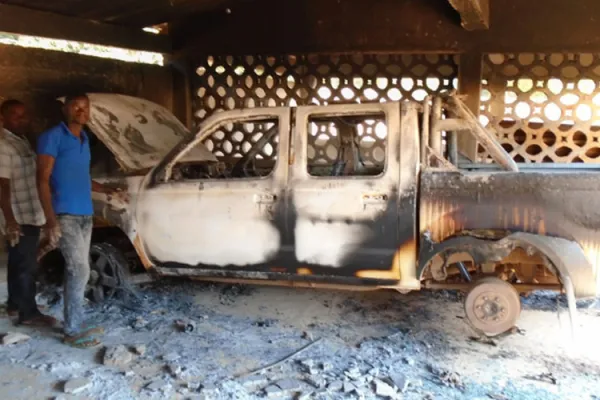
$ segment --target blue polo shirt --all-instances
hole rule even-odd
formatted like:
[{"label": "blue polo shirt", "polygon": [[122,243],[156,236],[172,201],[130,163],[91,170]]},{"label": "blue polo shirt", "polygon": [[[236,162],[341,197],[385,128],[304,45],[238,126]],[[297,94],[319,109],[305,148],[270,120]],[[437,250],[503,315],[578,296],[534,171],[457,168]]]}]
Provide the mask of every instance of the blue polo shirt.
[{"label": "blue polo shirt", "polygon": [[90,153],[89,141],[86,133],[82,130],[81,139],[71,133],[64,122],[41,134],[38,140],[38,154],[52,156],[55,160],[54,166],[50,179],[50,183],[52,195],[52,203],[55,214],[66,214],[88,216],[93,215],[93,208],[91,196]]}]

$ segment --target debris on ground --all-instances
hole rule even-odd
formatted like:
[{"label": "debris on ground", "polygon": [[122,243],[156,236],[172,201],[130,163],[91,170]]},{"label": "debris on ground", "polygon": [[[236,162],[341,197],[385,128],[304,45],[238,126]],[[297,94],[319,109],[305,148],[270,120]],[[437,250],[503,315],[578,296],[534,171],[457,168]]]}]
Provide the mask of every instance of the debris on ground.
[{"label": "debris on ground", "polygon": [[202,395],[209,396],[213,396],[219,394],[220,391],[218,386],[216,384],[212,383],[202,383],[200,387],[200,394]]},{"label": "debris on ground", "polygon": [[31,337],[25,334],[18,332],[9,332],[2,337],[2,341],[3,345],[10,345],[19,343],[27,341],[31,339]]},{"label": "debris on ground", "polygon": [[137,317],[132,324],[132,327],[137,330],[140,330],[144,328],[148,325],[148,321],[146,321],[143,317],[139,316],[141,317]]},{"label": "debris on ground", "polygon": [[389,378],[392,383],[393,383],[397,390],[401,392],[405,392],[407,389],[409,385],[409,380],[404,373],[400,372],[396,372],[396,373],[391,374]]},{"label": "debris on ground", "polygon": [[191,320],[186,320],[180,319],[175,321],[175,325],[179,331],[183,332],[190,333],[196,330],[196,322]]},{"label": "debris on ground", "polygon": [[176,364],[169,364],[167,367],[167,369],[169,373],[173,378],[178,379],[180,378],[183,371],[183,369],[180,365]]},{"label": "debris on ground", "polygon": [[350,382],[346,381],[344,381],[343,386],[343,392],[347,394],[352,392],[358,390],[356,386]]},{"label": "debris on ground", "polygon": [[430,365],[429,368],[430,372],[436,377],[439,382],[448,387],[455,388],[462,390],[464,389],[464,385],[461,378],[459,374],[455,372],[443,369]]},{"label": "debris on ground", "polygon": [[320,376],[310,376],[305,379],[307,383],[315,388],[319,389],[323,388],[327,385],[327,381],[324,377]]},{"label": "debris on ground", "polygon": [[269,370],[278,366],[282,364],[304,352],[321,341],[321,337],[294,352],[280,360],[259,369],[246,374],[246,376],[263,372]]},{"label": "debris on ground", "polygon": [[171,385],[162,379],[158,379],[151,382],[147,385],[144,388],[148,390],[154,392],[168,389]]},{"label": "debris on ground", "polygon": [[107,366],[117,367],[121,368],[127,366],[133,359],[133,354],[123,345],[119,345],[115,346],[106,348],[103,359],[103,364]]},{"label": "debris on ground", "polygon": [[146,345],[142,344],[141,344],[133,347],[133,350],[137,355],[142,356],[146,353],[147,348]]},{"label": "debris on ground", "polygon": [[92,381],[86,378],[77,378],[66,381],[64,384],[64,388],[63,389],[65,393],[70,394],[77,394],[82,392],[88,389],[92,386]]},{"label": "debris on ground", "polygon": [[302,382],[299,381],[295,379],[290,378],[286,378],[284,379],[278,380],[275,384],[280,388],[285,391],[288,392],[295,392],[300,391],[303,386]]},{"label": "debris on ground", "polygon": [[333,381],[327,385],[327,390],[331,392],[338,392],[342,390],[343,388],[344,382],[341,380],[337,380]]},{"label": "debris on ground", "polygon": [[249,387],[253,388],[268,384],[268,379],[263,375],[252,375],[254,376],[249,376],[239,380],[240,384],[245,387]]},{"label": "debris on ground", "polygon": [[542,382],[544,382],[556,385],[557,384],[557,380],[552,373],[548,372],[550,373],[543,373],[536,375],[528,375],[524,376],[525,379],[534,380]]},{"label": "debris on ground", "polygon": [[483,336],[469,336],[469,340],[473,342],[476,342],[496,347],[498,344],[496,341],[490,338]]},{"label": "debris on ground", "polygon": [[377,378],[374,378],[373,382],[375,389],[375,395],[386,398],[394,399],[398,397],[398,393],[392,386]]},{"label": "debris on ground", "polygon": [[[592,357],[586,358],[561,349],[558,335],[548,335],[556,319],[552,312],[525,313],[523,322],[528,331],[516,347],[514,340],[497,340],[498,346],[480,346],[469,342],[470,328],[454,317],[463,308],[457,297],[423,292],[403,297],[393,293],[348,293],[279,288],[257,288],[247,293],[244,286],[162,281],[142,286],[139,291],[140,303],[110,300],[100,304],[89,304],[87,317],[102,325],[111,327],[102,338],[107,348],[122,356],[117,370],[102,365],[105,354],[94,349],[78,350],[65,347],[54,332],[24,328],[19,330],[33,337],[25,345],[5,346],[0,353],[0,385],[6,398],[73,398],[79,396],[96,399],[129,400],[134,398],[159,399],[247,400],[265,398],[280,400],[412,399],[534,399],[589,398],[591,394],[600,393],[600,382],[591,378],[600,373],[600,362]],[[515,362],[525,363],[530,371],[560,370],[570,384],[550,386],[513,376]],[[87,379],[93,384],[77,395],[64,393],[62,384],[80,377]],[[594,311],[581,310],[583,338],[596,336],[584,323],[599,328]],[[188,334],[175,332],[174,321],[196,321],[196,328]],[[61,315],[62,303],[58,302],[46,311],[52,315]],[[12,321],[0,318],[0,330],[11,331]],[[539,334],[543,334],[548,346],[539,347]],[[582,339],[588,356],[594,347]],[[230,305],[220,304],[225,297],[232,300]],[[529,299],[529,308],[535,305],[534,299]],[[309,334],[318,340],[308,342]]]}]

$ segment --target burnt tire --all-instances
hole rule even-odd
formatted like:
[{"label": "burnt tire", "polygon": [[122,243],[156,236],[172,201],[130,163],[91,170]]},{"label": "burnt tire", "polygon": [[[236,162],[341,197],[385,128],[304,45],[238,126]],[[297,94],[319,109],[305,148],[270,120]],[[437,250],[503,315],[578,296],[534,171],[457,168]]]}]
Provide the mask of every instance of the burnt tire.
[{"label": "burnt tire", "polygon": [[464,307],[469,324],[478,332],[491,337],[499,335],[508,331],[513,328],[520,316],[521,308],[521,304],[519,295],[517,291],[510,283],[495,277],[486,277],[476,281],[465,297]]},{"label": "burnt tire", "polygon": [[98,303],[115,296],[118,292],[128,288],[128,282],[130,275],[128,262],[120,250],[108,243],[96,243],[91,245],[90,252],[90,277],[86,289],[86,296],[91,300]]}]

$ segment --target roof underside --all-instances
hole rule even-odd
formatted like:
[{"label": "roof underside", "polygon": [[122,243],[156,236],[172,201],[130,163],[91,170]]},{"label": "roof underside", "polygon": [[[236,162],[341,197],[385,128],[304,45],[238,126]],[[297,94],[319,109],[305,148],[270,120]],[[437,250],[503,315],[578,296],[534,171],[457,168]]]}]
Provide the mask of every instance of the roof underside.
[{"label": "roof underside", "polygon": [[[148,50],[171,54],[176,57],[203,54],[355,53],[360,52],[415,53],[559,52],[600,52],[600,34],[597,26],[600,19],[600,0],[505,0],[501,1],[483,0],[53,0],[0,0],[0,31],[93,43],[140,50]],[[142,32],[141,28],[168,23],[168,29],[160,36]]]},{"label": "roof underside", "polygon": [[102,1],[74,0],[1,0],[0,3],[22,7],[34,10],[45,11],[67,16],[132,27],[144,27],[173,21],[194,13],[199,13],[212,10],[232,0],[106,0]]}]

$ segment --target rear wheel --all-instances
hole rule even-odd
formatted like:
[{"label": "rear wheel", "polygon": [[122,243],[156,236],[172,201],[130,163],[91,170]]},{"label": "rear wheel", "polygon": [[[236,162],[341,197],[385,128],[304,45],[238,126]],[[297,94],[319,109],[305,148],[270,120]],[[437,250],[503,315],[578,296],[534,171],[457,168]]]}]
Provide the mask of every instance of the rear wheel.
[{"label": "rear wheel", "polygon": [[466,296],[464,305],[467,318],[472,327],[477,331],[488,336],[496,336],[509,330],[514,327],[520,315],[521,307],[520,298],[516,289],[510,284],[498,278],[492,277],[487,277],[476,281]]}]

